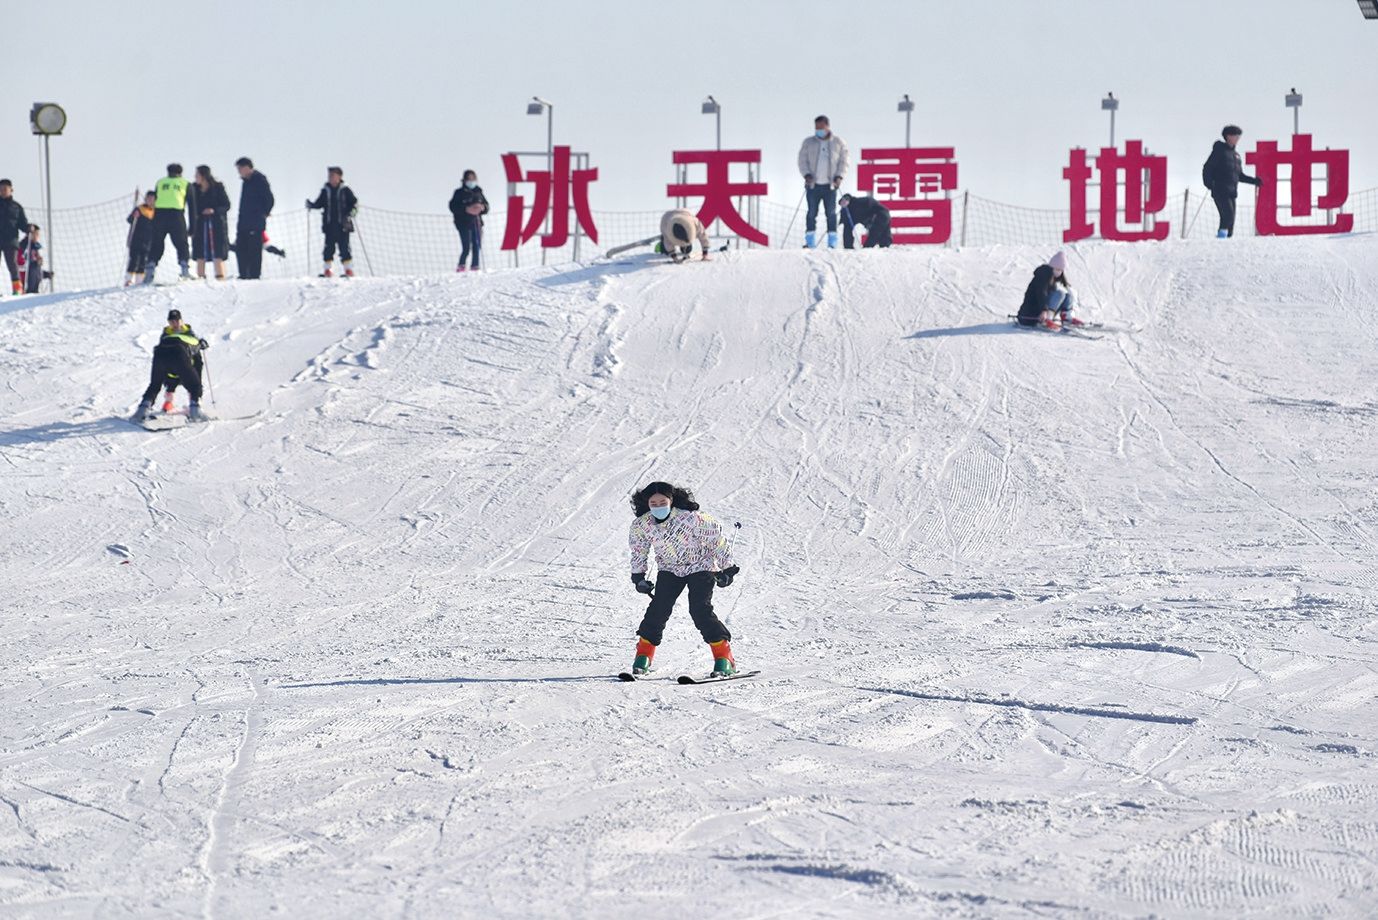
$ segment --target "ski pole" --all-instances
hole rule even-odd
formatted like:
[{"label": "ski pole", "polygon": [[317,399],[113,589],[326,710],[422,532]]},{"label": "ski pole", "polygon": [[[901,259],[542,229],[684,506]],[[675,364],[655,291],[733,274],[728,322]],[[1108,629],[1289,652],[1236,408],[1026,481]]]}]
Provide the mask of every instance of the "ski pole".
[{"label": "ski pole", "polygon": [[216,407],[216,403],[213,391],[213,383],[209,366],[208,358],[203,351],[202,356],[203,367],[206,373],[208,395],[209,393],[212,405]]},{"label": "ski pole", "polygon": [[[802,207],[807,194],[807,188],[801,195],[799,202],[788,226],[784,238],[788,242],[789,235],[796,220],[799,212]],[[782,247],[788,243],[782,243]]]},{"label": "ski pole", "polygon": [[357,217],[350,217],[354,231],[359,237],[360,248],[364,256],[365,263],[368,267],[370,276],[376,276],[371,263],[359,224],[357,222]]}]

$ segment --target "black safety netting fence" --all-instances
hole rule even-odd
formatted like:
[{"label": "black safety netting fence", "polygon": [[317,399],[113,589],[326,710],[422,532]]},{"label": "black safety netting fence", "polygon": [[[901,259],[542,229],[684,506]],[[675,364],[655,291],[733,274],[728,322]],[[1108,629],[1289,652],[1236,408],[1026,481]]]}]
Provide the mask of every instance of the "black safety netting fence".
[{"label": "black safety netting fence", "polygon": [[[54,210],[45,238],[56,290],[100,289],[123,284],[129,226],[126,219],[136,203],[132,194],[89,206]],[[429,275],[455,271],[461,245],[450,215],[360,207],[352,240],[355,272],[362,276]],[[592,260],[607,249],[656,235],[663,209],[639,211],[593,211],[598,240],[592,241],[571,215],[569,239],[561,246],[544,248],[540,234],[514,251],[501,250],[507,215],[499,210],[486,216],[480,266],[487,270]],[[950,199],[952,231],[948,246],[1033,245],[1058,248],[1069,223],[1068,209],[1031,209],[988,199],[969,193],[957,193]],[[296,278],[316,276],[322,270],[323,238],[319,212],[299,209],[272,215],[267,224],[268,245],[285,254],[264,253],[263,278]],[[1189,190],[1177,194],[1157,217],[1170,225],[1169,239],[1204,239],[1216,235],[1217,214],[1208,197]],[[771,248],[793,248],[803,244],[805,213],[802,199],[794,205],[764,200],[757,203],[753,224],[768,236]],[[1353,216],[1353,232],[1378,232],[1378,187],[1351,194],[1342,211]],[[1255,231],[1253,195],[1244,194],[1239,198],[1236,236],[1251,236]],[[718,243],[736,247],[755,246],[724,231],[720,221],[708,228]],[[1286,224],[1328,225],[1336,213],[1318,210],[1304,220],[1283,219]],[[160,279],[176,275],[175,256],[168,245],[160,270]],[[230,255],[229,274],[234,275],[234,255]],[[30,218],[42,222],[47,218],[36,213]]]}]

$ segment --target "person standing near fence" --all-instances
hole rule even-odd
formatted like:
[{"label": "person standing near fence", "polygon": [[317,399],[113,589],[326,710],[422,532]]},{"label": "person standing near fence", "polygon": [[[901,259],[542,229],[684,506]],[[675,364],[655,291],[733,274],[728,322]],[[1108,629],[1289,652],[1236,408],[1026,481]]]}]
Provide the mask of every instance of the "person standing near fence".
[{"label": "person standing near fence", "polygon": [[196,180],[191,193],[193,215],[192,236],[193,255],[197,264],[197,278],[205,279],[205,264],[208,258],[214,260],[216,280],[225,280],[224,264],[228,254],[227,214],[231,207],[227,192],[222,183],[215,179],[208,165],[199,165],[196,171]]},{"label": "person standing near fence", "polygon": [[18,267],[20,278],[20,290],[15,293],[39,294],[42,281],[47,278],[51,278],[51,273],[44,271],[40,227],[35,224],[28,224],[25,236],[18,242]]},{"label": "person standing near fence", "polygon": [[817,244],[816,228],[819,203],[824,206],[827,228],[827,244],[829,248],[837,248],[837,193],[849,169],[849,153],[845,141],[831,132],[829,118],[820,114],[815,120],[815,133],[803,140],[798,157],[798,167],[805,183],[807,201],[805,246],[813,249]]},{"label": "person standing near fence", "polygon": [[0,247],[11,281],[12,294],[21,294],[21,285],[17,261],[17,240],[21,232],[27,229],[29,222],[22,205],[13,198],[13,186],[10,179],[0,179]]},{"label": "person standing near fence", "polygon": [[[479,270],[483,221],[481,217],[489,211],[489,205],[477,180],[477,173],[472,169],[464,171],[461,186],[455,190],[448,205],[461,239],[461,253],[456,271]],[[466,260],[471,264],[466,267]]]},{"label": "person standing near fence", "polygon": [[167,175],[155,184],[155,209],[150,246],[144,280],[146,284],[153,284],[157,265],[163,255],[166,238],[170,235],[177,255],[181,279],[189,279],[188,225],[184,211],[187,207],[189,182],[182,176],[182,165],[175,163],[167,165]]},{"label": "person standing near fence", "polygon": [[151,190],[145,193],[143,203],[135,207],[126,220],[130,227],[128,238],[128,247],[129,255],[127,264],[125,286],[137,283],[142,283],[147,263],[153,232],[153,220],[155,213],[156,193]]},{"label": "person standing near fence", "polygon": [[1238,183],[1242,182],[1256,186],[1262,185],[1259,179],[1243,174],[1242,161],[1236,147],[1242,135],[1242,129],[1235,125],[1227,125],[1222,131],[1222,140],[1215,141],[1211,154],[1203,166],[1203,182],[1209,190],[1219,215],[1219,227],[1216,238],[1229,238],[1233,236],[1236,212]]},{"label": "person standing near fence", "polygon": [[258,279],[261,275],[262,256],[267,219],[270,215],[275,202],[267,176],[255,170],[252,160],[247,157],[241,157],[235,163],[243,183],[238,215],[235,248],[240,279]]},{"label": "person standing near fence", "polygon": [[324,269],[321,277],[332,277],[335,252],[338,246],[344,277],[353,277],[350,237],[353,230],[353,218],[357,209],[357,200],[351,189],[343,184],[342,167],[330,166],[327,180],[316,200],[306,199],[307,209],[322,209],[322,232],[325,240],[323,253]]}]

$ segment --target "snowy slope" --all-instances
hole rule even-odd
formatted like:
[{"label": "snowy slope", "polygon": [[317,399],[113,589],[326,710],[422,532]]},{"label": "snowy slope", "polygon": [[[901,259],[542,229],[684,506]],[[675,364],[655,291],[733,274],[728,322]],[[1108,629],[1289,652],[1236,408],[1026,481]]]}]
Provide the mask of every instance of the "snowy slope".
[{"label": "snowy slope", "polygon": [[[1005,322],[1040,251],[751,252],[684,267],[630,262],[407,281],[229,283],[0,301],[0,586],[5,640],[0,695],[0,911],[6,917],[766,917],[1368,917],[1378,910],[1378,384],[1378,240],[1354,239],[1082,247],[1068,269],[1093,315],[1114,328],[1096,342],[1009,329]],[[682,606],[657,657],[662,680],[620,685],[642,604],[626,578],[627,493],[652,477],[687,483],[734,531],[742,577],[717,597],[741,664],[765,669],[760,680],[682,688],[669,678],[711,663]],[[174,304],[213,345],[209,360],[221,422],[149,434],[116,417],[134,408],[163,315]]]}]

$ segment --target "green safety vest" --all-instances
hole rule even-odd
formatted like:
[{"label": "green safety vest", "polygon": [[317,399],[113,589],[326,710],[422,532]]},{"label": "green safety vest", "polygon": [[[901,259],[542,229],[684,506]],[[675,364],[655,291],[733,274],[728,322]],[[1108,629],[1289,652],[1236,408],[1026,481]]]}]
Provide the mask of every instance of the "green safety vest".
[{"label": "green safety vest", "polygon": [[183,177],[173,177],[169,176],[161,179],[155,184],[156,194],[155,208],[160,210],[167,209],[180,211],[184,208],[189,185],[189,181]]}]

